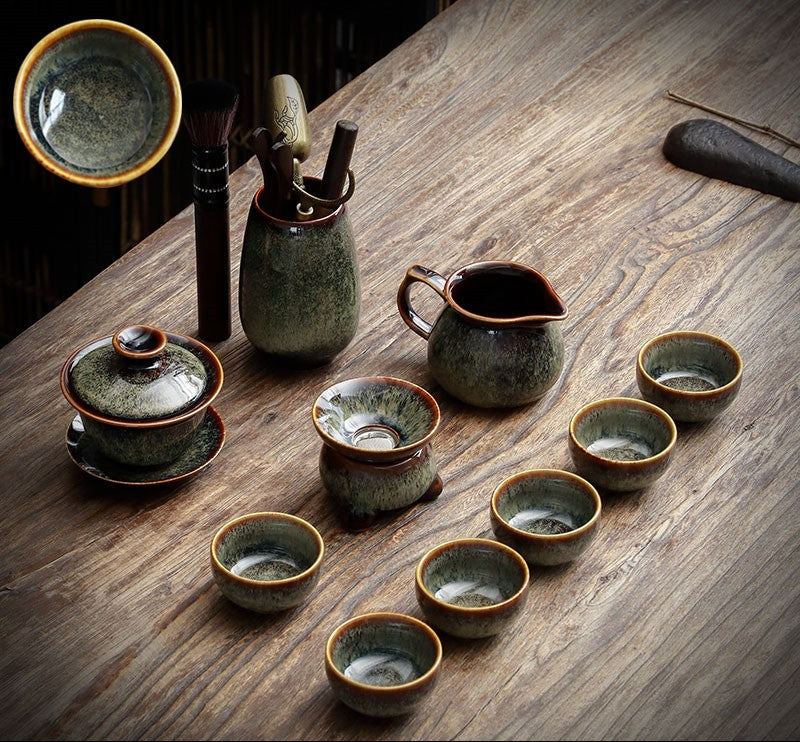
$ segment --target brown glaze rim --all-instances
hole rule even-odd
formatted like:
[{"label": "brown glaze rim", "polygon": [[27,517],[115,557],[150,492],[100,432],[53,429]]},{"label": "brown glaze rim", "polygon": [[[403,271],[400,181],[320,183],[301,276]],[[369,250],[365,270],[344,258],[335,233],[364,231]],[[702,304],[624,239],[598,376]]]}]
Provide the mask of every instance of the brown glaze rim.
[{"label": "brown glaze rim", "polygon": [[[213,563],[227,578],[233,582],[252,587],[259,587],[282,586],[303,582],[319,569],[325,552],[324,542],[318,530],[310,523],[302,518],[286,513],[271,511],[265,511],[245,514],[228,521],[217,530],[210,544],[210,556]],[[220,541],[232,528],[241,523],[249,521],[283,521],[299,526],[313,537],[318,547],[318,553],[313,563],[302,572],[291,577],[274,580],[257,580],[236,575],[223,565],[217,556],[217,549]]]},{"label": "brown glaze rim", "polygon": [[[491,539],[472,537],[467,537],[447,541],[431,549],[419,560],[415,572],[415,579],[417,587],[431,602],[449,611],[476,616],[500,612],[504,609],[519,602],[524,596],[530,584],[530,570],[526,561],[517,551],[501,542]],[[471,546],[486,548],[502,552],[518,564],[524,576],[522,584],[513,595],[501,602],[486,606],[477,606],[471,607],[455,605],[439,599],[432,594],[425,584],[423,578],[423,573],[428,564],[435,556],[450,549]]]},{"label": "brown glaze rim", "polygon": [[[733,389],[740,383],[743,371],[743,361],[739,353],[731,344],[719,337],[706,332],[686,330],[676,330],[659,335],[649,340],[642,346],[637,355],[637,370],[649,384],[665,394],[679,398],[702,400],[721,396]],[[736,372],[733,379],[722,385],[709,390],[699,391],[680,390],[660,383],[649,374],[644,365],[644,357],[649,350],[663,341],[671,338],[695,338],[703,340],[722,348],[734,358],[736,365]]]},{"label": "brown glaze rim", "polygon": [[[555,469],[536,469],[520,472],[510,476],[501,482],[495,489],[490,500],[491,511],[495,518],[507,529],[512,533],[526,540],[548,542],[569,541],[593,528],[599,520],[602,512],[602,501],[596,488],[584,478],[571,472]],[[516,528],[500,515],[497,507],[497,503],[504,491],[511,485],[520,481],[530,479],[559,479],[576,485],[589,495],[595,505],[594,511],[591,518],[587,522],[576,528],[564,533],[556,534],[545,534],[533,533]]]},{"label": "brown glaze rim", "polygon": [[[564,320],[568,315],[568,308],[549,281],[542,273],[528,265],[513,261],[482,261],[463,266],[450,275],[445,283],[444,292],[446,301],[459,313],[479,323],[489,323],[500,326],[514,326]],[[557,314],[545,314],[527,315],[511,318],[499,318],[476,314],[469,311],[455,301],[452,295],[453,290],[460,282],[477,273],[495,270],[504,268],[517,270],[522,273],[535,276],[542,282],[550,297],[560,310]]]},{"label": "brown glaze rim", "polygon": [[[316,399],[312,407],[312,418],[315,428],[325,444],[350,459],[373,464],[392,463],[411,456],[430,442],[441,422],[441,411],[434,397],[422,387],[407,380],[388,376],[367,376],[345,379],[325,389]],[[324,430],[318,420],[320,413],[320,401],[340,386],[346,384],[377,384],[404,387],[419,396],[433,414],[433,421],[426,435],[410,444],[383,451],[374,451],[359,448],[335,439]]]},{"label": "brown glaze rim", "polygon": [[[18,131],[25,146],[37,162],[47,170],[71,182],[86,186],[105,188],[121,185],[142,175],[156,165],[165,155],[174,141],[181,122],[182,108],[182,95],[179,79],[171,61],[159,45],[138,29],[121,22],[101,19],[89,19],[69,23],[50,32],[35,45],[25,58],[17,74],[13,95],[13,111]],[[126,171],[106,176],[94,176],[73,171],[50,158],[31,135],[25,123],[25,97],[28,80],[33,69],[44,52],[65,38],[74,34],[94,30],[110,30],[133,39],[146,49],[156,60],[168,84],[171,103],[171,112],[162,137],[152,152],[138,164]]]},{"label": "brown glaze rim", "polygon": [[[579,409],[572,418],[569,425],[569,434],[570,442],[588,459],[607,467],[636,469],[645,468],[669,456],[677,440],[677,427],[671,416],[658,406],[649,402],[635,398],[623,397],[610,397],[591,402]],[[662,450],[650,457],[630,461],[606,458],[590,452],[577,438],[575,432],[576,426],[585,415],[594,408],[611,406],[610,405],[621,407],[636,407],[651,413],[663,421],[670,430],[670,440]]]},{"label": "brown glaze rim", "polygon": [[[255,208],[264,219],[276,225],[281,228],[306,228],[328,224],[333,222],[343,215],[346,210],[346,203],[342,204],[330,213],[320,217],[304,220],[288,220],[277,217],[264,210],[259,202],[261,195],[265,189],[263,185],[256,191],[252,202]],[[321,183],[321,179],[314,176],[304,176],[304,182],[308,181],[317,183]]]},{"label": "brown glaze rim", "polygon": [[76,457],[70,445],[70,436],[69,427],[65,441],[68,454],[74,463],[86,474],[93,477],[101,482],[135,488],[152,487],[179,482],[196,474],[209,465],[219,454],[225,443],[227,433],[225,425],[221,417],[214,407],[209,405],[206,411],[206,415],[210,416],[214,424],[218,428],[220,435],[219,443],[205,460],[193,469],[179,473],[173,476],[155,480],[143,481],[136,481],[110,477],[94,471],[84,465],[80,459]]},{"label": "brown glaze rim", "polygon": [[[141,429],[161,427],[184,421],[209,406],[219,393],[223,383],[224,373],[220,360],[209,347],[192,337],[175,333],[159,331],[170,341],[187,349],[198,351],[214,370],[217,379],[211,386],[207,386],[200,398],[194,405],[179,414],[162,418],[143,420],[132,420],[104,415],[86,406],[74,393],[69,380],[70,372],[78,356],[94,346],[99,347],[107,342],[111,344],[116,334],[96,339],[73,352],[62,366],[60,377],[60,385],[62,393],[71,406],[83,415],[102,423],[117,427]],[[133,324],[127,324],[122,327],[138,326]]]},{"label": "brown glaze rim", "polygon": [[[400,691],[412,690],[425,685],[437,674],[440,668],[443,655],[443,651],[441,641],[436,633],[429,625],[417,618],[404,614],[392,612],[374,612],[360,615],[347,620],[335,628],[327,640],[325,650],[325,662],[327,667],[341,683],[356,688],[380,695],[392,695]],[[429,639],[434,646],[436,655],[433,664],[419,677],[406,683],[388,686],[376,686],[360,682],[344,675],[335,664],[332,657],[332,651],[335,644],[342,635],[351,627],[366,624],[379,624],[388,622],[400,623],[417,629]]]}]

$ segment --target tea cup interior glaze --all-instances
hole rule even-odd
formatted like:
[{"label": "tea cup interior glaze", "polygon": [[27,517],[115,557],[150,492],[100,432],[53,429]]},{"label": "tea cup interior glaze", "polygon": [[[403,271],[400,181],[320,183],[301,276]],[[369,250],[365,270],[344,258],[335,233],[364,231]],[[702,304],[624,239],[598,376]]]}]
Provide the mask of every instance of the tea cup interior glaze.
[{"label": "tea cup interior glaze", "polygon": [[326,672],[331,688],[345,704],[366,715],[381,717],[395,716],[413,711],[433,687],[442,659],[442,645],[436,633],[425,623],[413,617],[398,613],[382,612],[362,615],[348,620],[334,630],[327,641],[325,653]]},{"label": "tea cup interior glaze", "polygon": [[600,515],[601,507],[599,495],[590,484],[570,473],[553,470],[539,470],[517,474],[504,481],[493,493],[492,505],[497,516],[511,527],[523,533],[541,536],[555,536],[576,531],[591,525]]},{"label": "tea cup interior glaze", "polygon": [[80,185],[95,187],[118,186],[140,176],[159,162],[171,146],[180,125],[182,106],[181,88],[173,65],[160,47],[142,32],[125,24],[109,20],[91,19],[71,23],[54,30],[36,44],[26,57],[18,71],[14,92],[14,116],[22,141],[38,163],[54,174]]},{"label": "tea cup interior glaze", "polygon": [[415,575],[415,585],[417,600],[427,620],[434,626],[452,635],[464,638],[478,638],[491,636],[505,629],[518,614],[529,589],[530,574],[527,564],[520,554],[505,544],[485,538],[460,538],[442,544],[432,549],[419,560]]},{"label": "tea cup interior glaze", "polygon": [[285,514],[266,513],[242,518],[224,528],[216,537],[214,543],[214,557],[222,568],[241,578],[261,582],[291,579],[313,568],[322,559],[323,547],[318,533],[299,520]]},{"label": "tea cup interior glaze", "polygon": [[220,589],[226,597],[243,607],[264,613],[277,611],[298,605],[305,599],[316,584],[324,552],[324,543],[319,533],[311,524],[299,517],[280,512],[257,512],[238,517],[222,526],[211,541],[211,561],[213,574]]},{"label": "tea cup interior glaze", "polygon": [[569,429],[569,445],[571,454],[579,474],[596,486],[614,490],[634,490],[649,485],[664,473],[677,438],[677,429],[671,417],[659,407],[643,400],[621,397],[597,400],[581,408],[571,419]]},{"label": "tea cup interior glaze", "polygon": [[637,383],[644,398],[664,409],[676,420],[690,422],[710,420],[730,404],[738,392],[743,368],[741,356],[728,342],[711,334],[695,331],[675,331],[657,336],[643,345],[637,356]]},{"label": "tea cup interior glaze", "polygon": [[526,582],[526,574],[507,552],[495,548],[478,539],[466,539],[448,543],[424,558],[419,570],[420,584],[438,601],[465,608],[479,608],[499,604],[515,596]]},{"label": "tea cup interior glaze", "polygon": [[588,547],[600,518],[602,508],[600,496],[592,484],[571,472],[551,469],[541,469],[521,472],[507,478],[493,492],[490,503],[492,527],[498,539],[515,549],[531,564],[550,565],[563,563],[574,559]]},{"label": "tea cup interior glaze", "polygon": [[423,388],[404,380],[390,377],[375,376],[350,379],[336,384],[323,392],[314,403],[312,414],[315,427],[324,442],[346,457],[356,460],[377,463],[386,463],[408,458],[427,444],[435,433],[440,423],[440,411],[435,399]]},{"label": "tea cup interior glaze", "polygon": [[665,417],[633,400],[605,400],[583,409],[571,426],[571,434],[577,444],[590,454],[601,459],[624,462],[642,461],[660,454],[673,444],[677,433]]}]

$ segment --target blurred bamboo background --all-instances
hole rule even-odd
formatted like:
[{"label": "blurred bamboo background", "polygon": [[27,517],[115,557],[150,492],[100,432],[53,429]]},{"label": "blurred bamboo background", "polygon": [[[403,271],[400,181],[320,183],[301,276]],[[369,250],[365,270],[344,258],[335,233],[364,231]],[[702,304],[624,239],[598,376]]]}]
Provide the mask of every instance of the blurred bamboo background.
[{"label": "blurred bamboo background", "polygon": [[253,124],[260,120],[267,80],[274,74],[291,73],[301,84],[309,111],[392,49],[456,0],[373,0],[281,2],[277,0],[169,0],[162,2],[123,0],[60,2],[29,0],[22,3],[4,3],[0,12],[0,53],[4,104],[0,109],[0,171],[4,188],[3,227],[0,231],[0,345],[5,344],[191,202],[190,153],[182,129],[169,152],[157,166],[136,181],[113,189],[91,189],[68,183],[41,168],[23,146],[13,119],[12,96],[17,70],[30,49],[47,33],[69,22],[89,18],[106,18],[130,24],[151,37],[168,54],[182,82],[205,78],[225,79],[240,90],[240,102],[230,146],[230,167],[233,171],[253,155],[246,142]]}]

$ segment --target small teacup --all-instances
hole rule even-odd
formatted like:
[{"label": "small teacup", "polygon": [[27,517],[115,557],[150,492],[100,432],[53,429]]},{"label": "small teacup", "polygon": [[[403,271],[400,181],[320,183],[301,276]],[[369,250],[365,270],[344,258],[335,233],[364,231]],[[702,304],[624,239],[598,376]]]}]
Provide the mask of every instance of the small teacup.
[{"label": "small teacup", "polygon": [[566,471],[546,469],[521,472],[506,479],[493,492],[490,504],[490,519],[495,536],[521,554],[529,564],[548,566],[572,561],[586,550],[595,537],[601,513],[601,499],[595,487],[581,477]]},{"label": "small teacup", "polygon": [[383,612],[367,614],[350,619],[334,630],[327,641],[325,653],[325,668],[329,684],[336,696],[349,707],[365,715],[376,717],[390,717],[414,712],[431,691],[437,680],[442,658],[442,645],[436,633],[424,622],[403,614]]},{"label": "small teacup", "polygon": [[659,335],[643,345],[637,356],[636,377],[638,386],[644,398],[662,408],[675,420],[683,422],[701,422],[711,420],[730,405],[740,389],[743,365],[741,357],[734,347],[717,336],[695,331],[676,331]]},{"label": "small teacup", "polygon": [[350,527],[358,531],[369,525],[380,512],[403,508],[421,499],[434,499],[442,491],[442,482],[437,472],[431,441],[440,421],[440,411],[435,399],[424,389],[410,382],[390,377],[373,376],[351,379],[336,384],[319,395],[312,409],[313,423],[323,442],[319,462],[320,475],[326,488],[347,513]]},{"label": "small teacup", "polygon": [[223,595],[243,608],[262,613],[273,613],[297,606],[304,602],[318,582],[324,551],[323,541],[318,531],[307,521],[289,514],[273,512],[259,512],[241,516],[230,521],[219,529],[212,540],[210,550],[212,572],[216,583]]},{"label": "small teacup", "polygon": [[633,491],[649,486],[664,474],[677,438],[677,429],[671,417],[660,408],[646,401],[631,398],[619,397],[599,400],[584,406],[572,418],[569,428],[569,449],[578,473],[597,487],[615,491]]},{"label": "small teacup", "polygon": [[424,555],[417,565],[415,579],[417,600],[426,618],[433,626],[454,636],[464,638],[481,638],[495,635],[507,628],[517,617],[525,601],[530,581],[529,567],[521,555],[507,545],[494,540],[479,538],[461,538],[437,546]]}]

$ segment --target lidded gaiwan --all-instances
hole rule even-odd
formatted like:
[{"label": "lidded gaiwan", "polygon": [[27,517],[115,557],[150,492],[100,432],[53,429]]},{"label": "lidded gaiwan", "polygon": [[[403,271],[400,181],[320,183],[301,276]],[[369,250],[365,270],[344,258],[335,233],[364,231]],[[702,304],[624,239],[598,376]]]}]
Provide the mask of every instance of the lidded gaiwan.
[{"label": "lidded gaiwan", "polygon": [[159,466],[175,460],[188,448],[210,405],[221,389],[224,374],[220,361],[208,347],[191,337],[166,332],[148,325],[129,325],[120,329],[111,336],[94,341],[74,352],[63,365],[61,373],[61,389],[68,402],[79,412],[85,431],[102,455],[123,464],[137,466]]}]

